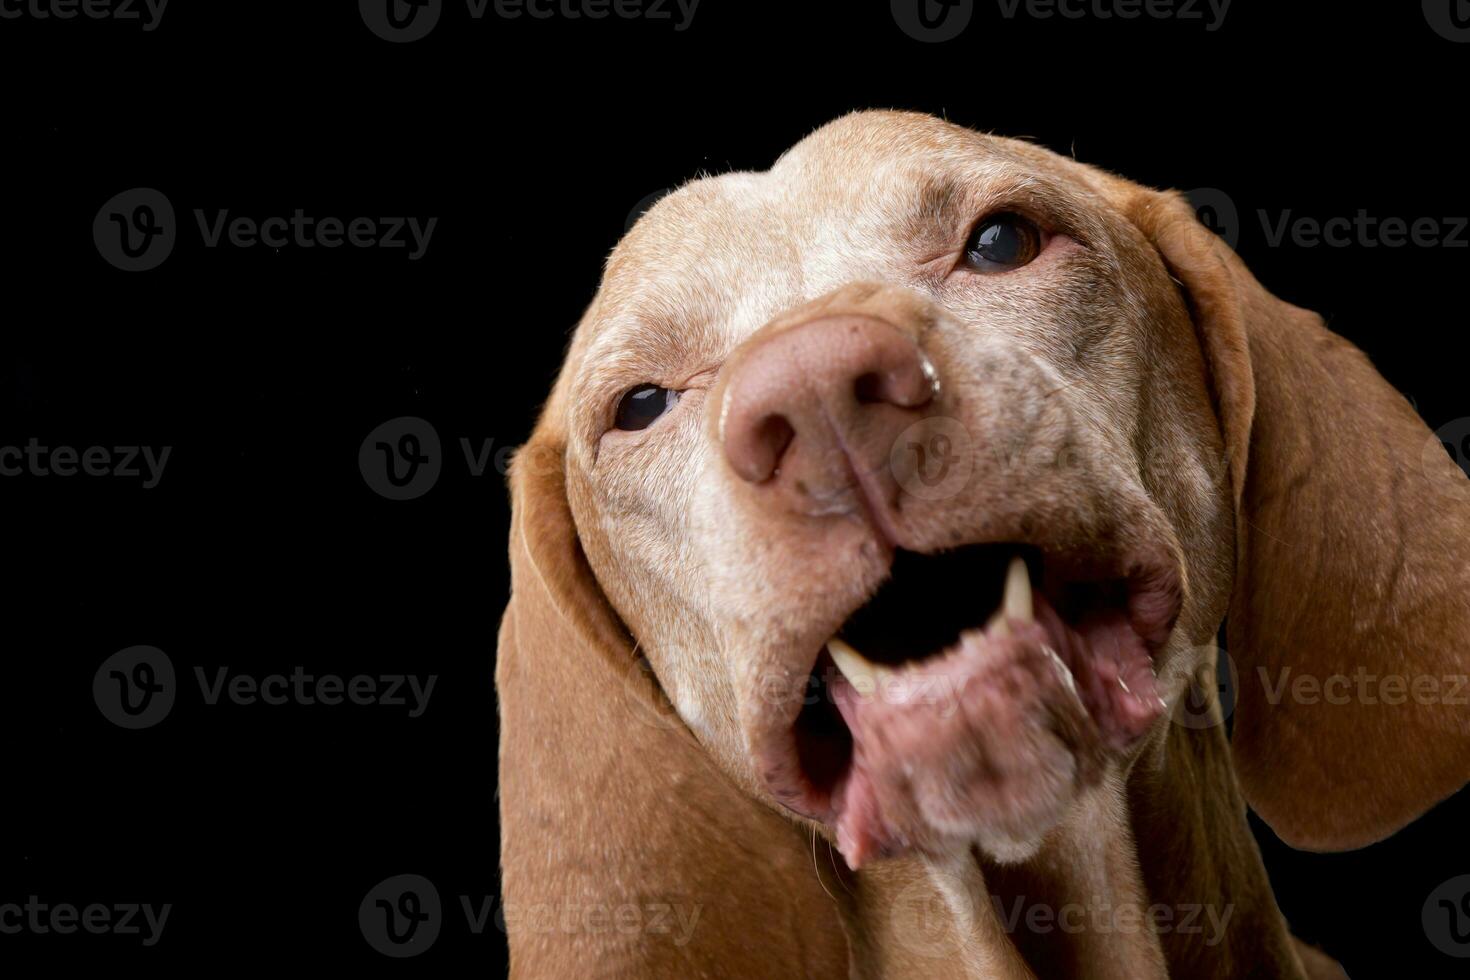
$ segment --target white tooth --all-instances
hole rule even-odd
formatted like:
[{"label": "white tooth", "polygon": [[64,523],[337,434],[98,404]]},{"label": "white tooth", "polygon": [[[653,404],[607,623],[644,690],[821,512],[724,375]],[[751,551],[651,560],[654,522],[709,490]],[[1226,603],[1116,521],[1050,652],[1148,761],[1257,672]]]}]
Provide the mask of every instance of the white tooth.
[{"label": "white tooth", "polygon": [[1080,701],[1080,693],[1077,688],[1075,678],[1071,670],[1055,651],[1048,646],[1042,645],[1042,652],[1053,664],[1067,688]]},{"label": "white tooth", "polygon": [[871,696],[876,693],[879,682],[890,673],[885,667],[870,662],[847,643],[835,637],[828,641],[827,648],[840,672],[844,675],[857,693],[865,697]]},{"label": "white tooth", "polygon": [[1024,560],[1019,557],[1013,558],[1008,570],[1002,607],[1005,616],[1022,622],[1034,622],[1032,592],[1027,569]]}]

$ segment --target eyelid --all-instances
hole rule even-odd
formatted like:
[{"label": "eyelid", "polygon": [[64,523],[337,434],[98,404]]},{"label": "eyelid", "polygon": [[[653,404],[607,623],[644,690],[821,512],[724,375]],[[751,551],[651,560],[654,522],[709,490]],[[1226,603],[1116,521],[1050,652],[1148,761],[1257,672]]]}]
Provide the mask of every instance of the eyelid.
[{"label": "eyelid", "polygon": [[703,382],[712,382],[719,372],[722,366],[722,364],[702,369],[684,379],[675,389],[681,396],[686,392],[693,389],[706,386]]},{"label": "eyelid", "polygon": [[1038,218],[1023,208],[1014,206],[999,206],[989,210],[967,227],[961,249],[971,240],[981,228],[1001,217],[1013,216],[1029,224],[1036,229],[1043,242],[1049,241],[1055,233],[1047,222]]}]

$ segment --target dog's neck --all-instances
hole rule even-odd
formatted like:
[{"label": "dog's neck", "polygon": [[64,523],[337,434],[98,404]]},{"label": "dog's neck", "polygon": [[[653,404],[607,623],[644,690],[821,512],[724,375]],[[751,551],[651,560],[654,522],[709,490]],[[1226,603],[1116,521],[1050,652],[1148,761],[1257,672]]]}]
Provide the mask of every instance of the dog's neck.
[{"label": "dog's neck", "polygon": [[[1172,976],[1205,977],[1257,976],[1298,978],[1307,976],[1286,922],[1275,901],[1259,849],[1246,820],[1246,805],[1236,780],[1224,727],[1220,725],[1199,729],[1170,724],[1163,738],[1136,763],[1128,782],[1129,810],[1135,839],[1151,842],[1136,852],[1143,883],[1153,901],[1169,904],[1175,916],[1174,927],[1161,935]],[[1201,911],[1187,931],[1180,919],[1198,906]]]},{"label": "dog's neck", "polygon": [[[1304,977],[1290,934],[1273,898],[1229,764],[1229,747],[1220,728],[1197,730],[1171,725],[1138,761],[1126,779],[1117,773],[1082,797],[1067,820],[1048,836],[1036,855],[1020,864],[999,865],[971,853],[881,862],[841,882],[843,915],[854,957],[853,977],[1012,978],[1065,976],[1102,980],[1147,980],[1171,977]],[[1237,814],[1229,826],[1206,825],[1204,814]],[[1138,838],[1150,841],[1148,849],[1136,848]]]}]

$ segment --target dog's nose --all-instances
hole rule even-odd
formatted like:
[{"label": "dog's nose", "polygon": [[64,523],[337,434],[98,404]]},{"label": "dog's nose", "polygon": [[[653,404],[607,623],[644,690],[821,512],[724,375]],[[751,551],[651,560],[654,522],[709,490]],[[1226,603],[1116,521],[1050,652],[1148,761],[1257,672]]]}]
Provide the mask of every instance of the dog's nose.
[{"label": "dog's nose", "polygon": [[914,340],[892,324],[873,316],[844,314],[819,317],[756,340],[735,365],[725,390],[722,436],[726,457],[738,476],[752,484],[771,484],[806,501],[829,495],[886,469],[889,452],[899,435],[922,416],[922,409],[936,398],[938,385],[934,370]]}]

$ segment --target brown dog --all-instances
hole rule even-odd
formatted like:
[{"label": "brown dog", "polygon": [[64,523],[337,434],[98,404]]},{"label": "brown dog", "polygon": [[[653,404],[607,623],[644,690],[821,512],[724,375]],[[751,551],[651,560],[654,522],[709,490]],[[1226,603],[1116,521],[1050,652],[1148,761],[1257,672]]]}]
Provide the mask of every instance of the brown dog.
[{"label": "brown dog", "polygon": [[[1025,143],[985,136],[924,116],[877,111],[842,118],[795,146],[769,172],[698,180],[658,204],[615,250],[533,437],[513,465],[512,601],[502,627],[498,668],[504,896],[514,975],[525,977],[1338,977],[1329,959],[1294,942],[1275,904],[1245,818],[1246,801],[1291,845],[1314,850],[1352,849],[1388,836],[1470,779],[1470,715],[1459,687],[1470,665],[1470,487],[1405,401],[1317,317],[1271,297],[1177,195],[1151,191]],[[1215,697],[1216,635],[1225,615],[1240,692],[1229,742]]]}]

